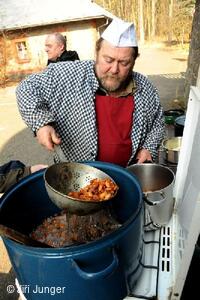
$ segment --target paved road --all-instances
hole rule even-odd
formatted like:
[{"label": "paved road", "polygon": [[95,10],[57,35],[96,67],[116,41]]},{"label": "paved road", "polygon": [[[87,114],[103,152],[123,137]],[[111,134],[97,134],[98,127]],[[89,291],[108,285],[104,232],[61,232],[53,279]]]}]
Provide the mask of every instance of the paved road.
[{"label": "paved road", "polygon": [[[11,159],[17,159],[22,160],[25,164],[45,163],[49,164],[53,163],[52,155],[41,147],[21,119],[16,105],[14,87],[10,87],[5,89],[0,89],[0,164],[8,161]],[[187,57],[185,53],[178,51],[163,50],[159,48],[151,48],[145,47],[140,50],[141,54],[137,61],[136,60],[135,70],[147,75],[158,89],[160,94],[163,107],[166,109],[174,106],[174,99],[182,98],[184,85],[184,73],[186,69],[186,61]],[[18,299],[18,293],[8,294],[6,290],[7,285],[14,283],[14,278],[13,271],[6,253],[1,241],[0,242],[0,300],[3,299]]]}]

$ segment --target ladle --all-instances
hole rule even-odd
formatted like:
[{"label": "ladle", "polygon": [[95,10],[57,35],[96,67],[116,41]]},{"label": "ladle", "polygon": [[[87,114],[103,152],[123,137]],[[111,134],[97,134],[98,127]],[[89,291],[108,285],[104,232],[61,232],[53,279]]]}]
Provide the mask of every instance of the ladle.
[{"label": "ladle", "polygon": [[82,215],[86,215],[99,210],[110,200],[115,197],[117,193],[117,188],[115,191],[110,197],[109,199],[104,199],[99,201],[95,201],[83,199],[73,198],[67,194],[72,191],[77,191],[86,186],[90,183],[92,179],[109,179],[115,183],[113,179],[106,173],[99,169],[91,166],[87,164],[74,162],[61,162],[50,166],[45,170],[44,175],[44,180],[47,193],[52,202],[57,205],[60,209],[64,209],[68,212],[72,214]]},{"label": "ladle", "polygon": [[50,248],[52,247],[46,244],[33,239],[30,237],[23,234],[22,233],[15,230],[4,225],[0,224],[0,235],[3,237],[9,238],[15,241],[28,246],[38,247],[42,248],[46,247],[50,247]]}]

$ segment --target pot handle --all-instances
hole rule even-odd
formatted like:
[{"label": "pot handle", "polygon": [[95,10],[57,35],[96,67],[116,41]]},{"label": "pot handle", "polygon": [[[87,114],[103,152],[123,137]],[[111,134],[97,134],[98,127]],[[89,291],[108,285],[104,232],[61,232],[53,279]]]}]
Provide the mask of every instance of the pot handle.
[{"label": "pot handle", "polygon": [[78,264],[74,259],[70,259],[72,260],[72,264],[75,268],[79,276],[83,278],[84,279],[89,280],[96,279],[100,279],[104,278],[108,276],[117,269],[117,268],[119,264],[119,260],[117,255],[113,247],[112,252],[113,258],[111,264],[109,265],[104,269],[98,272],[90,273],[83,271]]},{"label": "pot handle", "polygon": [[[164,191],[160,191],[158,192],[148,193],[148,192],[143,194],[143,198],[146,203],[151,206],[154,206],[160,203],[161,202],[163,202],[166,198],[165,199],[165,195]],[[152,197],[149,197],[150,195],[152,196],[153,194],[153,200]],[[159,199],[159,203],[158,201]],[[155,200],[156,199],[158,200]]]}]

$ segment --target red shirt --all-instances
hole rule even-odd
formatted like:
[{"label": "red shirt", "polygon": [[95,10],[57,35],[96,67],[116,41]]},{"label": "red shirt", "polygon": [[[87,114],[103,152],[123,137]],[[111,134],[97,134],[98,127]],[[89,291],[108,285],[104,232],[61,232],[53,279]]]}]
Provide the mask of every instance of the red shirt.
[{"label": "red shirt", "polygon": [[98,153],[97,160],[101,161],[114,163],[125,167],[130,159],[132,152],[131,132],[133,123],[134,102],[134,98],[132,95],[125,97],[116,98],[109,96],[96,95],[96,103],[95,101],[98,135]]}]

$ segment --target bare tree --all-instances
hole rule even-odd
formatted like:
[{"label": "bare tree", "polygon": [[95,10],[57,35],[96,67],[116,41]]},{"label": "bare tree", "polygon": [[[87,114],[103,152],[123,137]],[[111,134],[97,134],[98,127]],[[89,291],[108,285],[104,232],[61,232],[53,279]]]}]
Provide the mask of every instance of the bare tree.
[{"label": "bare tree", "polygon": [[173,8],[174,0],[170,0],[169,3],[169,17],[168,32],[168,42],[171,43],[172,41],[172,25],[171,27],[172,23],[173,13]]},{"label": "bare tree", "polygon": [[187,99],[189,94],[190,86],[192,85],[196,85],[197,83],[200,61],[199,56],[200,58],[200,29],[199,31],[200,25],[200,0],[196,0],[195,9],[192,26],[191,39],[190,45],[188,62],[186,74],[185,85],[185,99]]},{"label": "bare tree", "polygon": [[155,37],[156,19],[155,20],[156,10],[156,6],[157,0],[152,0],[151,3],[152,1],[151,14],[152,25],[151,28],[151,39],[154,39]]},{"label": "bare tree", "polygon": [[140,42],[143,43],[144,43],[145,38],[144,29],[144,25],[143,10],[143,0],[138,0],[138,10],[139,26],[139,30]]}]

